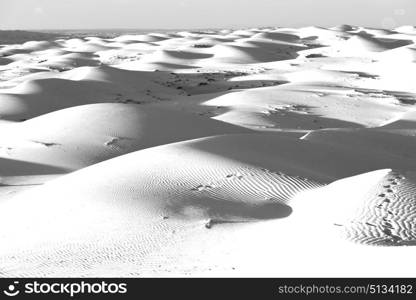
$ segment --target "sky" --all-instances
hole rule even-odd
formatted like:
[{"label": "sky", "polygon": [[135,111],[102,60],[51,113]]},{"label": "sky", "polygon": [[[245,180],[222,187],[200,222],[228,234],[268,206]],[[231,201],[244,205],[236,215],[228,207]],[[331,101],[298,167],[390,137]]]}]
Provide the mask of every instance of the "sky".
[{"label": "sky", "polygon": [[0,29],[25,29],[29,30],[44,29],[160,29],[232,28],[241,28],[265,26],[299,27],[312,25],[329,27],[341,24],[347,24],[383,28],[392,28],[404,25],[416,25],[416,0],[410,0],[0,0]]}]

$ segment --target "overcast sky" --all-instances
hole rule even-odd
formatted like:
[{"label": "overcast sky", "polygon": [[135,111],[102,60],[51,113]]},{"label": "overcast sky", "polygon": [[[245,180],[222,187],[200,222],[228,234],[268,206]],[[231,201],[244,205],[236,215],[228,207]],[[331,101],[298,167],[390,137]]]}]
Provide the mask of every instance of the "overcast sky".
[{"label": "overcast sky", "polygon": [[416,21],[416,0],[0,0],[0,29],[100,29],[104,28],[167,29],[236,27],[267,26],[291,26],[295,27],[308,25],[329,26],[340,24],[350,24],[374,27],[394,27],[404,25],[413,25]]}]

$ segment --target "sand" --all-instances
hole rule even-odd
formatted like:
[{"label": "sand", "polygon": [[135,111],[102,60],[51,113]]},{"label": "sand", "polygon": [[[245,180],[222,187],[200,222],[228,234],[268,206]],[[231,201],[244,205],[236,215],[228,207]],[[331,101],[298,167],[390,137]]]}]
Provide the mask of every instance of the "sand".
[{"label": "sand", "polygon": [[314,27],[296,28],[257,28],[238,30],[187,31],[172,33],[129,34],[111,38],[78,36],[64,37],[44,34],[0,31],[0,250],[0,276],[79,277],[128,276],[312,276],[416,276],[413,249],[416,244],[416,113],[415,109],[416,41],[414,27],[406,26],[389,30],[343,25],[330,28]]}]

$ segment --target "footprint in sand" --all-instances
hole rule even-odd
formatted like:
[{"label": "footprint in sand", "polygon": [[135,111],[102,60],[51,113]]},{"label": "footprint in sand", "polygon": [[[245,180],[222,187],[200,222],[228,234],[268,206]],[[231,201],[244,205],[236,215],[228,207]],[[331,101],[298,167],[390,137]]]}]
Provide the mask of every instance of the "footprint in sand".
[{"label": "footprint in sand", "polygon": [[385,222],[383,225],[384,227],[390,229],[394,229],[391,223],[389,222]]},{"label": "footprint in sand", "polygon": [[42,145],[46,147],[60,146],[62,144],[50,142],[33,141],[32,141],[34,143]]},{"label": "footprint in sand", "polygon": [[211,185],[198,185],[198,186],[191,189],[193,191],[200,191],[198,192],[211,189],[214,187]]},{"label": "footprint in sand", "polygon": [[115,146],[117,143],[119,139],[115,137],[113,138],[112,138],[104,143],[105,146]]},{"label": "footprint in sand", "polygon": [[243,175],[237,174],[229,174],[225,176],[227,177],[225,178],[229,179],[236,178],[241,180],[243,177]]},{"label": "footprint in sand", "polygon": [[210,229],[215,225],[230,223],[238,223],[243,222],[245,221],[229,220],[214,219],[210,219],[204,224],[205,228]]}]

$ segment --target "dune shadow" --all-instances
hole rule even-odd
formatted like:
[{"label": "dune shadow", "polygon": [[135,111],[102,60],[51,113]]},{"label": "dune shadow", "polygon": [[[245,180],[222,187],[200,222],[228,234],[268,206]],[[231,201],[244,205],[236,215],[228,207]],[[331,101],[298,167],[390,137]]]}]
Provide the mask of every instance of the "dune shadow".
[{"label": "dune shadow", "polygon": [[62,168],[57,167],[49,165],[29,162],[10,159],[0,158],[0,176],[13,176],[36,175],[59,174],[67,173],[68,171]]},{"label": "dune shadow", "polygon": [[416,128],[416,121],[413,121],[404,119],[402,120],[398,120],[394,122],[387,124],[379,128],[382,129],[390,129],[415,130]]},{"label": "dune shadow", "polygon": [[0,57],[0,66],[8,65],[10,63],[14,61],[8,58]]},{"label": "dune shadow", "polygon": [[205,83],[207,82],[201,81],[198,85],[192,86],[185,86],[180,88],[192,96],[197,95],[209,94],[223,92],[228,92],[234,90],[241,90],[265,87],[277,86],[289,83],[289,81],[279,80],[242,80],[228,81],[224,80],[222,81],[218,80],[220,81]]},{"label": "dune shadow", "polygon": [[241,201],[233,201],[224,199],[208,198],[198,198],[187,198],[177,202],[169,203],[168,208],[175,214],[182,216],[190,217],[203,216],[223,223],[230,222],[238,222],[276,219],[288,217],[292,212],[292,208],[284,203],[276,202],[267,202],[254,204]]},{"label": "dune shadow", "polygon": [[164,62],[158,61],[160,62],[155,62],[149,63],[157,67],[157,71],[165,71],[165,72],[178,70],[187,69],[196,69],[200,68],[199,66],[195,65],[173,64],[175,63]]},{"label": "dune shadow", "polygon": [[262,117],[269,121],[276,124],[274,127],[284,129],[293,129],[316,130],[328,128],[363,128],[364,126],[358,123],[351,122],[333,118],[329,118],[313,112],[313,109],[318,107],[308,106],[302,106],[298,105],[290,109],[276,109],[270,112],[270,114]]}]

